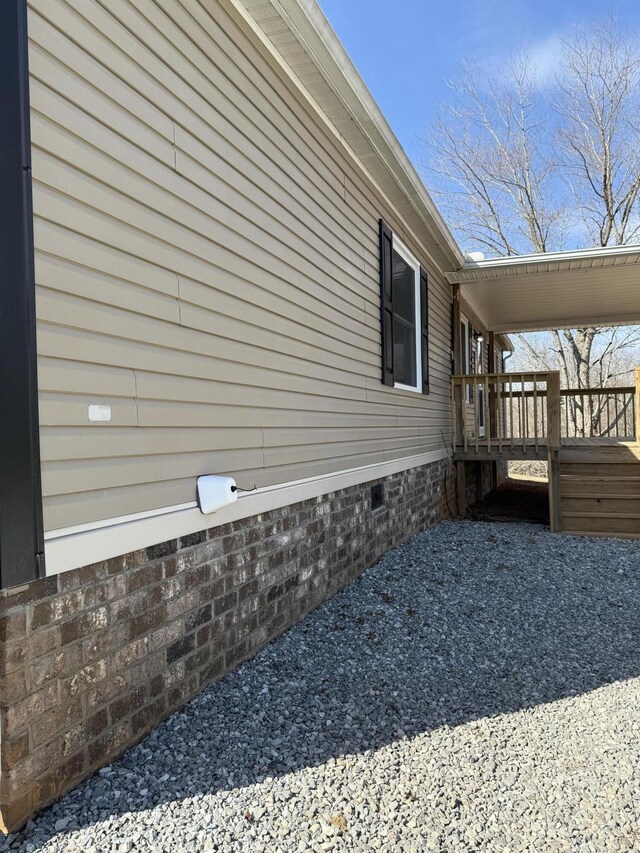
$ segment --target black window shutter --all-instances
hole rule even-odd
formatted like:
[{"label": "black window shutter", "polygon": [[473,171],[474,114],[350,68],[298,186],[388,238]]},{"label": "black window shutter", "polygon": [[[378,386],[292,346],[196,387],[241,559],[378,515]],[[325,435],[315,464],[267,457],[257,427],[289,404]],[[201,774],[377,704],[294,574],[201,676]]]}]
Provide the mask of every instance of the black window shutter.
[{"label": "black window shutter", "polygon": [[393,271],[392,246],[392,231],[383,220],[380,220],[380,280],[381,302],[381,331],[382,353],[382,381],[385,385],[394,386],[393,345],[393,289],[392,285]]},{"label": "black window shutter", "polygon": [[429,394],[429,355],[428,306],[428,276],[425,269],[421,266],[420,271],[420,285],[421,317],[420,321],[421,343],[422,377],[422,394]]}]

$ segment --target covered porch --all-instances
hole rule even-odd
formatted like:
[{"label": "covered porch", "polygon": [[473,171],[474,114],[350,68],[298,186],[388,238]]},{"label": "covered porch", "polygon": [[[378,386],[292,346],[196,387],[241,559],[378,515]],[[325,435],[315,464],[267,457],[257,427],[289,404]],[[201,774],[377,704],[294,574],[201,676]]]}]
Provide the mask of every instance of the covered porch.
[{"label": "covered porch", "polygon": [[555,531],[640,538],[640,367],[629,384],[596,388],[561,388],[559,371],[501,373],[463,372],[462,305],[470,306],[488,331],[490,354],[498,334],[591,326],[640,324],[640,248],[636,246],[470,262],[448,277],[453,287],[454,311],[454,375],[452,379],[452,446],[458,472],[459,510],[466,513],[466,473],[469,462],[505,462],[509,460],[537,460],[547,462],[551,528]]}]

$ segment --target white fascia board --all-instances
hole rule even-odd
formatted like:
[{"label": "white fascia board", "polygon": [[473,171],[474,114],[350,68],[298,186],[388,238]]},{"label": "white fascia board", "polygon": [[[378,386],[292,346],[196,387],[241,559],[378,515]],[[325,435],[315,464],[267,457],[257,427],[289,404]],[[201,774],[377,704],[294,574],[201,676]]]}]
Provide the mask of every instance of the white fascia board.
[{"label": "white fascia board", "polygon": [[165,508],[84,525],[45,532],[45,563],[47,576],[60,573],[122,555],[166,541],[287,506],[332,492],[364,483],[447,458],[450,454],[446,448],[421,454],[260,489],[255,492],[240,495],[237,501],[209,515],[203,515],[194,503]]},{"label": "white fascia board", "polygon": [[491,330],[504,336],[508,333],[513,334],[542,331],[579,328],[589,326],[604,326],[608,327],[640,325],[640,309],[634,313],[630,313],[621,318],[620,314],[612,315],[576,315],[569,318],[561,318],[553,320],[536,318],[520,322],[494,323]]},{"label": "white fascia board", "polygon": [[[445,275],[449,283],[472,284],[474,279],[466,278],[465,274],[484,273],[496,270],[505,270],[517,273],[518,268],[536,265],[543,268],[529,274],[543,274],[547,272],[560,272],[559,264],[565,265],[576,264],[581,267],[583,261],[591,263],[600,260],[613,260],[634,255],[640,255],[640,245],[628,245],[611,247],[598,247],[581,250],[511,256],[499,258],[495,258],[472,262],[467,262],[457,270],[446,272]],[[476,280],[484,281],[484,276]],[[572,267],[572,272],[577,267]]]}]

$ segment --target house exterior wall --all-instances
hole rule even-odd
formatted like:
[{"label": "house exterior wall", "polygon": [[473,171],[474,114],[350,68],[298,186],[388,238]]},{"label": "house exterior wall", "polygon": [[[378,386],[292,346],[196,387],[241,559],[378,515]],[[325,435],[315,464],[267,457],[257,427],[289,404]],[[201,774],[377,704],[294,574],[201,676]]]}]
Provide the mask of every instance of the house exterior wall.
[{"label": "house exterior wall", "polygon": [[[113,0],[88,4],[81,0],[30,0],[29,10],[40,407],[45,530],[50,532],[195,501],[196,476],[206,473],[229,474],[243,486],[270,486],[443,449],[449,437],[451,314],[449,287],[402,223],[326,129],[307,112],[219,3],[202,4],[193,0]],[[431,394],[427,397],[381,385],[378,220],[382,216],[429,270]],[[111,423],[89,423],[86,412],[89,404],[111,405]]]},{"label": "house exterior wall", "polygon": [[[402,215],[331,131],[219,1],[175,0],[28,0],[40,417],[46,545],[62,542],[54,570],[39,580],[0,592],[0,829],[16,829],[33,813],[138,740],[194,693],[252,654],[356,577],[389,548],[449,515],[455,506],[455,480],[450,455],[451,302],[448,284],[430,261],[428,229],[417,239],[407,198]],[[430,395],[384,387],[381,381],[378,219],[383,218],[429,272]],[[203,517],[195,505],[197,475],[232,474],[241,486],[266,487],[217,513]],[[89,422],[89,405],[111,406],[111,422]],[[168,515],[189,512],[188,529],[176,536]],[[384,506],[372,511],[371,485],[384,485]],[[102,558],[85,537],[110,538]],[[150,519],[155,537],[135,538]]]},{"label": "house exterior wall", "polygon": [[0,594],[0,651],[2,671],[0,686],[0,825],[5,831],[20,827],[29,816],[140,739],[161,720],[203,687],[255,652],[357,576],[388,549],[448,516],[455,504],[453,464],[445,460],[392,475],[383,481],[385,506],[372,512],[370,482],[119,557],[50,577]]}]

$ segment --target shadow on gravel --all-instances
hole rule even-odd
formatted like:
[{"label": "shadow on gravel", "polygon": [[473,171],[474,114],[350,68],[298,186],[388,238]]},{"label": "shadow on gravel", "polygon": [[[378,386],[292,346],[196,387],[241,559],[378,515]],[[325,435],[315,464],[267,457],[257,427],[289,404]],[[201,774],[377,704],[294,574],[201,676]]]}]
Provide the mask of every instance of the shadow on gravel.
[{"label": "shadow on gravel", "polygon": [[507,714],[596,689],[640,674],[640,543],[555,536],[537,526],[460,522],[445,523],[390,553],[352,585],[235,672],[205,691],[117,762],[68,795],[55,812],[45,811],[36,821],[38,844],[56,835],[54,823],[64,815],[67,831],[116,815],[252,784],[305,767],[316,766],[341,755],[377,749],[399,738],[492,715]]}]

